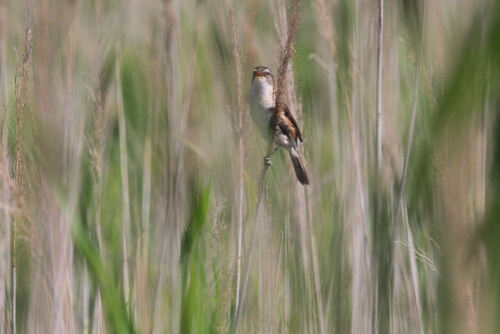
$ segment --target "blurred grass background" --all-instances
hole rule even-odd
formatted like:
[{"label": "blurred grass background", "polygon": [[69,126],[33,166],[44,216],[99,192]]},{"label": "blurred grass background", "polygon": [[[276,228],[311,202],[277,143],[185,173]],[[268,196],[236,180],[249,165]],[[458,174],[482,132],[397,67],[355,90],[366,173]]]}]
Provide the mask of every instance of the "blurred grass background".
[{"label": "blurred grass background", "polygon": [[[356,0],[305,0],[286,100],[297,117],[304,136],[303,150],[312,183],[305,189],[297,181],[285,154],[276,154],[266,180],[264,199],[245,299],[236,299],[246,265],[257,200],[258,174],[267,148],[248,117],[247,95],[253,66],[266,65],[277,71],[279,51],[286,39],[288,1],[152,0],[34,0],[0,1],[0,333],[228,333],[238,302],[242,303],[239,333],[500,333],[500,2],[493,0],[399,0],[385,3],[382,69],[382,169],[376,175],[375,147],[378,1]],[[376,217],[377,198],[381,198],[381,218]]]}]

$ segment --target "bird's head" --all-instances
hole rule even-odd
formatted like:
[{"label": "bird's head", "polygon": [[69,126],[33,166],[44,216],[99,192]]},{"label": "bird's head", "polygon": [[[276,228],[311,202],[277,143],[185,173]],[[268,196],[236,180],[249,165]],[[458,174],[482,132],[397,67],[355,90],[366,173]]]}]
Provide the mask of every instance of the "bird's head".
[{"label": "bird's head", "polygon": [[266,84],[270,85],[274,87],[275,83],[274,77],[272,72],[268,67],[262,66],[258,66],[254,68],[253,73],[252,80],[252,84]]},{"label": "bird's head", "polygon": [[275,87],[275,80],[272,71],[267,67],[263,66],[259,66],[254,68],[252,77],[251,90],[251,102],[260,104],[264,108],[274,107]]}]

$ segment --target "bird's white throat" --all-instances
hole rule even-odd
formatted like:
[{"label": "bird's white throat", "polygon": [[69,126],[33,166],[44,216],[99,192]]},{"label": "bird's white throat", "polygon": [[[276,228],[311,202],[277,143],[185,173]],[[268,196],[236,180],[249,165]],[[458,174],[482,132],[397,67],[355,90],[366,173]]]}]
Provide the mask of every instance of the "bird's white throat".
[{"label": "bird's white throat", "polygon": [[253,80],[250,91],[250,102],[253,109],[261,109],[266,110],[270,108],[274,107],[275,103],[274,93],[274,89],[273,85],[263,78],[257,78]]}]

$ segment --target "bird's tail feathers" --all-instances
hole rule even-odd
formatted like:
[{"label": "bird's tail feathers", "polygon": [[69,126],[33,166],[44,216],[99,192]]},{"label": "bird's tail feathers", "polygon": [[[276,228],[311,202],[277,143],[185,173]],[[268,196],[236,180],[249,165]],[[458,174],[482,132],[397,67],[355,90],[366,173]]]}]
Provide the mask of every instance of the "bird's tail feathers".
[{"label": "bird's tail feathers", "polygon": [[289,152],[291,159],[297,178],[301,184],[306,185],[310,184],[309,183],[309,179],[302,159],[299,152],[294,148],[292,148]]}]

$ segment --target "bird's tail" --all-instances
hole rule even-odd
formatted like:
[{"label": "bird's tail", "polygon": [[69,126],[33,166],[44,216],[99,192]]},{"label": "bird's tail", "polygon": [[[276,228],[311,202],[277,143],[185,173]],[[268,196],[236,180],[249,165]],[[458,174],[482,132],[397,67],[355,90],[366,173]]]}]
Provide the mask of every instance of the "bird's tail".
[{"label": "bird's tail", "polygon": [[309,183],[309,179],[303,162],[299,152],[294,148],[292,148],[289,152],[291,159],[297,178],[301,184],[306,185],[310,184]]}]

